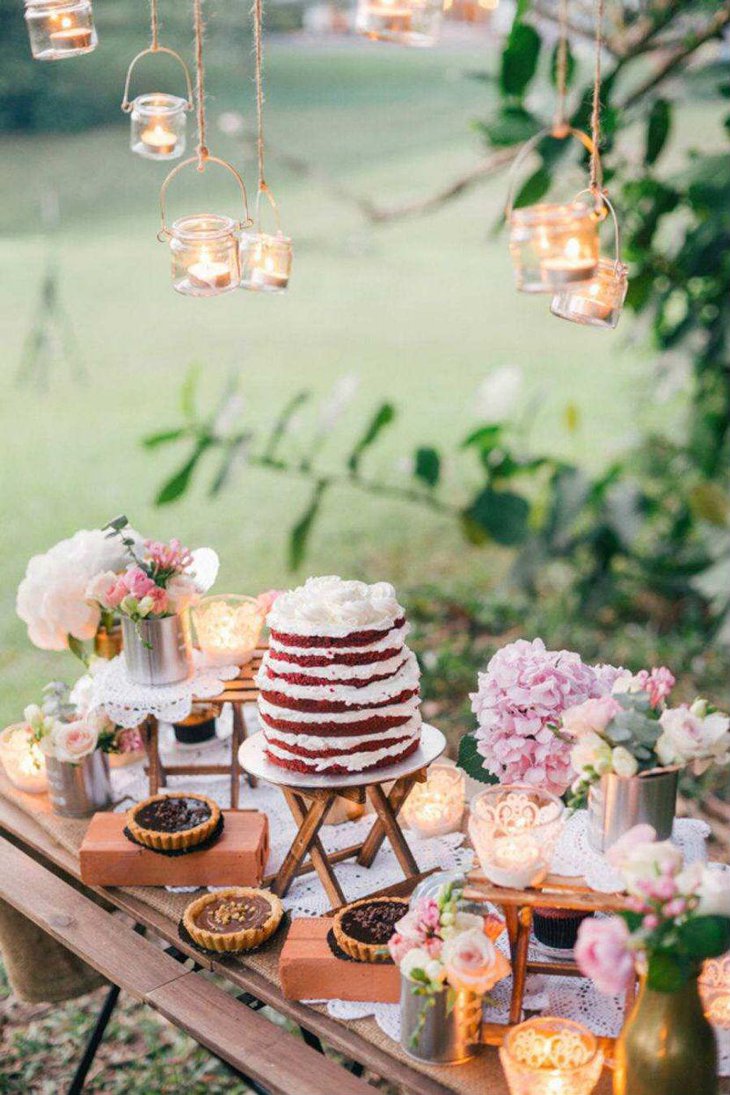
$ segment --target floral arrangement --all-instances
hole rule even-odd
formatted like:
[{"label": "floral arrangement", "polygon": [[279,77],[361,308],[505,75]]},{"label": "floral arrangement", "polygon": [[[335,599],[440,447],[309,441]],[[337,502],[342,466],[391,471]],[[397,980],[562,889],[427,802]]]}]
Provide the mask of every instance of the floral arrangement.
[{"label": "floral arrangement", "polygon": [[567,650],[548,651],[540,638],[533,641],[518,640],[498,650],[478,678],[478,690],[471,695],[472,708],[478,719],[477,732],[462,739],[459,762],[473,777],[485,782],[530,783],[560,795],[568,788],[573,778],[569,743],[553,732],[566,708],[609,692],[620,670],[610,666],[593,667],[584,663],[578,654]]},{"label": "floral arrangement", "polygon": [[64,682],[52,682],[44,688],[43,705],[31,704],[24,709],[24,719],[44,754],[63,762],[78,763],[97,749],[107,753],[127,753],[141,749],[143,744],[138,731],[117,728],[101,709],[91,710],[88,705],[90,675],[84,675],[70,691]]},{"label": "floral arrangement", "polygon": [[661,667],[633,675],[623,671],[614,681],[610,695],[587,700],[566,710],[562,717],[559,735],[571,745],[570,758],[577,777],[571,790],[570,805],[574,808],[584,804],[590,787],[603,775],[611,772],[624,777],[695,763],[701,769],[713,763],[726,764],[730,762],[730,717],[714,708],[704,699],[696,699],[693,704],[670,707],[666,704],[676,680],[667,668]]},{"label": "floral arrangement", "polygon": [[496,949],[485,931],[485,918],[460,909],[461,889],[457,884],[450,883],[440,888],[436,898],[422,897],[411,910],[397,922],[388,946],[390,954],[402,975],[411,982],[411,992],[424,998],[425,1007],[421,1016],[422,1022],[412,1038],[416,1044],[425,1018],[425,1008],[433,1005],[435,995],[443,990],[451,994],[452,1006],[455,993],[462,990],[483,994],[510,971],[507,961]]},{"label": "floral arrangement", "polygon": [[600,992],[618,994],[626,989],[637,963],[646,970],[648,987],[659,992],[673,992],[698,974],[705,959],[719,956],[730,948],[730,872],[704,863],[685,865],[681,851],[669,842],[655,842],[655,830],[646,825],[639,825],[627,833],[607,853],[610,861],[622,874],[629,897],[630,908],[608,919],[585,919],[579,929],[574,955],[581,972],[592,980]]}]

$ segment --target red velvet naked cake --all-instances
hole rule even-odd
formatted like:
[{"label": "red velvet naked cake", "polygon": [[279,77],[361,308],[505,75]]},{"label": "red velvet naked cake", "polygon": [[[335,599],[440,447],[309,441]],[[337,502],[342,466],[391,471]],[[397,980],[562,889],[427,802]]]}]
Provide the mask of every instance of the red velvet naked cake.
[{"label": "red velvet naked cake", "polygon": [[309,579],[304,586],[278,597],[269,614],[270,644],[258,675],[259,712],[267,745],[267,757],[274,764],[300,772],[343,774],[387,767],[415,752],[420,740],[421,728],[418,664],[405,641],[409,629],[390,583],[369,584],[329,576]]}]

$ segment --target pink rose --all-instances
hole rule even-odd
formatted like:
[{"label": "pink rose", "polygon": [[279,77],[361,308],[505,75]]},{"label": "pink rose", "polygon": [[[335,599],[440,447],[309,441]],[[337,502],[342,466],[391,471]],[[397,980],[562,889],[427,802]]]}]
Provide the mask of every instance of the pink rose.
[{"label": "pink rose", "polygon": [[441,958],[445,965],[448,983],[454,988],[473,991],[477,993],[484,993],[493,985],[495,977],[496,955],[494,946],[481,929],[473,928],[451,938],[444,944],[441,954]]},{"label": "pink rose", "polygon": [[566,710],[562,719],[562,729],[567,733],[576,737],[592,732],[599,735],[603,734],[613,718],[621,709],[620,704],[611,695],[598,698],[589,699]]},{"label": "pink rose", "polygon": [[114,600],[119,582],[118,575],[111,571],[105,571],[95,576],[86,587],[85,598],[96,603],[106,610],[115,609],[126,592],[126,588],[116,601]]},{"label": "pink rose", "polygon": [[141,612],[143,604],[145,609],[144,615],[164,615],[168,610],[168,596],[166,590],[158,586],[153,585],[151,590],[145,596],[140,604],[140,610]]},{"label": "pink rose", "polygon": [[83,720],[69,723],[55,723],[51,736],[51,742],[56,759],[63,762],[76,763],[93,752],[96,748],[98,740],[98,734],[95,728]]},{"label": "pink rose", "polygon": [[152,579],[139,567],[132,567],[123,575],[123,581],[127,591],[139,601],[149,594],[153,589],[158,588]]},{"label": "pink rose", "polygon": [[587,918],[581,923],[574,951],[574,958],[581,972],[592,980],[598,990],[608,995],[615,995],[624,992],[634,971],[634,956],[629,947],[630,934],[627,925],[619,916],[606,919]]},{"label": "pink rose", "polygon": [[421,928],[417,911],[412,909],[394,924],[394,931],[404,939],[412,941],[413,945],[421,945],[424,934]]},{"label": "pink rose", "polygon": [[389,941],[388,946],[390,954],[395,964],[399,966],[408,953],[420,944],[411,937],[404,936],[396,931]]}]

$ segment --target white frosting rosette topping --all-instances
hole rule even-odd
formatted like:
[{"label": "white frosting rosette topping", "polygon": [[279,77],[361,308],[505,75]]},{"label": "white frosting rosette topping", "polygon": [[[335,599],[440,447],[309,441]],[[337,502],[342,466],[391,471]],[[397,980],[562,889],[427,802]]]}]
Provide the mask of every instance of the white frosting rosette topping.
[{"label": "white frosting rosette topping", "polygon": [[394,588],[390,583],[382,582],[371,584],[353,580],[347,581],[337,576],[309,578],[304,585],[277,598],[267,618],[267,623],[272,630],[287,634],[310,635],[324,635],[334,637],[343,637],[353,632],[371,630],[384,630],[392,628],[396,620],[403,617],[404,611],[397,601]]}]

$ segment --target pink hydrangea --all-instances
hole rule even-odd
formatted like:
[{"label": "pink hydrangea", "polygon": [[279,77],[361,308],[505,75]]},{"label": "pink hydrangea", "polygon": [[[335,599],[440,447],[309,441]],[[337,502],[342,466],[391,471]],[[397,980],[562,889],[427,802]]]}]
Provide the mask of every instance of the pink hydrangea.
[{"label": "pink hydrangea", "polygon": [[548,651],[540,638],[532,641],[519,640],[500,649],[490,661],[485,672],[479,675],[477,692],[471,695],[472,708],[478,719],[477,746],[487,768],[503,782],[521,782],[539,786],[561,795],[571,783],[570,744],[553,733],[563,711],[590,698],[602,696],[608,691],[619,670],[608,672],[612,667],[600,667],[600,673],[583,662],[578,654],[570,651]]}]

